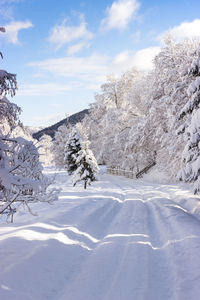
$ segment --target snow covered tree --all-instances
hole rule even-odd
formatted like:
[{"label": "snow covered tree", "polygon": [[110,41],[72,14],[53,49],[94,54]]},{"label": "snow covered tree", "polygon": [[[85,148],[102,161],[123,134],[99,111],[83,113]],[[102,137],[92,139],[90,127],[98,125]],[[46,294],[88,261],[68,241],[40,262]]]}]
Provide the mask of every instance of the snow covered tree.
[{"label": "snow covered tree", "polygon": [[45,134],[40,139],[38,145],[38,151],[40,155],[40,159],[41,163],[45,166],[51,166],[53,163],[52,144],[52,140],[50,136]]},{"label": "snow covered tree", "polygon": [[[114,167],[120,167],[124,169],[130,169],[134,172],[142,169],[155,160],[155,152],[156,154],[156,166],[158,170],[175,179],[181,164],[181,153],[183,152],[184,144],[183,135],[177,136],[176,131],[179,126],[183,124],[184,120],[177,117],[181,110],[187,102],[186,92],[192,80],[193,75],[189,77],[186,71],[196,56],[197,40],[184,40],[180,42],[175,42],[172,37],[168,36],[165,41],[164,46],[154,60],[154,68],[147,74],[139,72],[133,69],[125,72],[120,78],[108,77],[107,82],[101,86],[101,92],[95,95],[96,102],[91,104],[90,113],[83,121],[84,126],[88,128],[89,138],[91,141],[91,148],[95,155],[99,164],[104,164]],[[187,121],[190,122],[191,114],[187,114]]]},{"label": "snow covered tree", "polygon": [[67,142],[66,143],[64,153],[65,151],[64,158],[64,166],[67,171],[69,175],[72,175],[75,170],[77,169],[77,165],[76,161],[78,156],[78,154],[81,149],[81,136],[75,126],[72,130],[72,131]]},{"label": "snow covered tree", "polygon": [[84,182],[84,188],[86,189],[88,184],[89,184],[94,181],[97,180],[97,177],[99,170],[97,162],[92,152],[89,148],[89,143],[91,143],[87,140],[81,142],[81,149],[78,153],[78,155],[76,159],[76,165],[77,167],[73,175],[72,181],[74,186],[79,182],[82,181]]},{"label": "snow covered tree", "polygon": [[91,105],[89,114],[82,122],[87,129],[88,135],[91,142],[91,148],[99,164],[104,164],[111,165],[114,161],[114,164],[120,163],[118,158],[122,159],[125,144],[123,140],[127,134],[127,133],[131,126],[133,120],[138,113],[140,105],[139,106],[140,98],[133,93],[132,90],[136,91],[139,80],[141,78],[141,74],[134,69],[131,70],[124,73],[120,78],[116,78],[109,76],[106,83],[101,86],[101,92],[95,95],[96,102]]},{"label": "snow covered tree", "polygon": [[65,167],[64,165],[65,147],[66,143],[68,139],[72,129],[70,124],[63,124],[56,131],[54,139],[52,143],[52,147],[53,161],[55,165],[58,169],[61,169]]},{"label": "snow covered tree", "polygon": [[176,130],[184,120],[178,120],[177,115],[188,100],[185,96],[188,86],[191,82],[191,78],[189,78],[185,71],[191,63],[195,56],[195,52],[197,45],[196,41],[184,41],[177,43],[168,37],[164,46],[154,60],[154,68],[147,76],[140,79],[135,88],[133,84],[133,89],[130,95],[134,101],[132,104],[136,104],[134,98],[139,99],[139,106],[138,117],[133,124],[127,134],[127,140],[125,143],[125,150],[122,161],[123,168],[127,165],[132,165],[133,169],[137,164],[140,169],[146,166],[153,158],[156,150],[156,163],[158,170],[175,179],[181,163],[181,154],[184,148],[183,137],[176,135]]},{"label": "snow covered tree", "polygon": [[47,189],[51,182],[43,174],[38,152],[32,141],[28,141],[22,138],[12,138],[4,137],[0,139],[0,211],[0,215],[5,214],[13,220],[13,215],[19,208],[22,205],[26,206],[30,212],[30,204],[40,201],[49,203],[56,199],[58,190],[54,189],[48,191]]},{"label": "snow covered tree", "polygon": [[21,137],[13,137],[12,134],[17,125],[19,120],[18,117],[20,109],[17,105],[10,102],[6,97],[7,93],[14,97],[17,88],[16,75],[7,72],[3,70],[0,70],[0,218],[4,215],[13,222],[13,216],[18,210],[21,205],[26,206],[31,213],[30,204],[39,201],[46,202],[50,202],[57,199],[58,190],[54,189],[48,189],[50,182],[42,173],[42,168],[39,159],[39,155],[37,149],[32,141],[28,141]]},{"label": "snow covered tree", "polygon": [[184,149],[182,157],[184,165],[182,169],[179,174],[179,179],[188,182],[194,182],[194,193],[196,194],[200,192],[200,48],[199,46],[198,54],[198,58],[192,63],[191,67],[188,71],[189,76],[194,78],[193,82],[190,84],[187,91],[188,101],[185,105],[181,111],[180,115],[180,119],[186,117],[186,121],[182,126],[179,131],[181,133],[185,132],[187,137],[187,142]]}]

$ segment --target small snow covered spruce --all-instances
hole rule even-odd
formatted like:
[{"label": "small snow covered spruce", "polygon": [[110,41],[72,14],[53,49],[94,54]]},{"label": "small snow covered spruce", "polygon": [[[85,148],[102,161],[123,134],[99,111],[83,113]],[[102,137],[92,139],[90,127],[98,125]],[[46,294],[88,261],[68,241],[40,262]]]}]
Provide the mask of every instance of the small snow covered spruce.
[{"label": "small snow covered spruce", "polygon": [[69,175],[72,175],[73,173],[77,168],[78,167],[76,162],[78,155],[78,154],[81,149],[81,137],[77,129],[74,127],[72,130],[72,131],[67,142],[66,143],[65,147],[64,166],[66,169]]},{"label": "small snow covered spruce", "polygon": [[94,181],[97,180],[97,177],[99,170],[97,162],[92,152],[89,148],[89,142],[90,141],[86,140],[82,142],[81,143],[81,149],[78,153],[78,158],[77,156],[76,162],[77,168],[73,175],[72,181],[74,186],[78,183],[76,182],[83,181],[84,183],[84,188],[86,189],[88,184],[89,184]]},{"label": "small snow covered spruce", "polygon": [[194,193],[196,194],[200,192],[200,47],[198,53],[198,58],[193,62],[191,67],[189,70],[189,75],[195,77],[194,81],[190,84],[187,93],[189,100],[183,108],[180,114],[180,119],[187,116],[187,118],[180,131],[180,133],[185,132],[187,137],[187,142],[184,149],[182,156],[182,161],[183,159],[184,166],[178,175],[180,180],[187,182],[194,182]]}]

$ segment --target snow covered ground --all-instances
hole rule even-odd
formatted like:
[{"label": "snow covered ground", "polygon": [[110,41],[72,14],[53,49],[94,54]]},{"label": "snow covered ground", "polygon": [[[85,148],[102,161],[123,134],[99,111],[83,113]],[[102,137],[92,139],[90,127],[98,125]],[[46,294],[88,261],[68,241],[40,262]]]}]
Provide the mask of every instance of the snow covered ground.
[{"label": "snow covered ground", "polygon": [[59,201],[51,205],[37,204],[32,209],[40,214],[36,217],[22,212],[14,218],[14,224],[1,224],[0,229],[0,300],[7,300],[118,300],[195,300],[200,299],[200,237],[199,198],[195,196],[184,186],[176,185],[157,184],[140,180],[136,181],[129,179],[104,174],[100,176],[100,181],[95,183],[85,191],[82,186],[72,187],[68,177],[65,172],[58,172],[56,180],[58,186],[63,188]]}]

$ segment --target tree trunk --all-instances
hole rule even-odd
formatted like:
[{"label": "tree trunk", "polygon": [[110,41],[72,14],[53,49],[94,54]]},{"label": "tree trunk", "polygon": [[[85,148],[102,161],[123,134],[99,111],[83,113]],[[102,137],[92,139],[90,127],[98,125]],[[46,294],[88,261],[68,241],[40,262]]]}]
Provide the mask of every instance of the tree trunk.
[{"label": "tree trunk", "polygon": [[84,189],[86,189],[87,185],[87,181],[85,181],[84,184]]}]

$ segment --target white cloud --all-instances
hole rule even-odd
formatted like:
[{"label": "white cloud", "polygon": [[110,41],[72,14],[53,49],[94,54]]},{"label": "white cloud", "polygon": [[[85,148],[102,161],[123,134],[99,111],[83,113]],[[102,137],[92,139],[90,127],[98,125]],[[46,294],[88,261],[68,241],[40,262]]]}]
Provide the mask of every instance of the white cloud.
[{"label": "white cloud", "polygon": [[111,6],[106,8],[106,16],[101,22],[101,26],[100,26],[102,30],[118,29],[122,30],[126,28],[130,21],[135,18],[140,5],[137,0],[118,0],[114,2],[113,2]]},{"label": "white cloud", "polygon": [[160,35],[158,36],[159,40],[163,40],[167,35],[172,35],[174,39],[179,41],[179,40],[183,39],[188,38],[200,37],[200,19],[195,19],[194,21],[190,22],[184,22],[179,25],[172,28],[164,32]]},{"label": "white cloud", "polygon": [[20,43],[18,39],[18,34],[20,30],[27,29],[33,27],[33,24],[29,21],[24,21],[26,22],[20,21],[14,21],[4,26],[6,30],[6,32],[5,33],[1,35],[1,37],[6,39],[8,43],[16,44],[20,44]]},{"label": "white cloud", "polygon": [[115,57],[113,61],[114,64],[120,64],[126,62],[126,61],[129,57],[130,51],[124,51],[115,56]]},{"label": "white cloud", "polygon": [[0,0],[0,15],[1,19],[8,20],[12,20],[14,17],[14,5],[18,3],[24,1],[22,0]]},{"label": "white cloud", "polygon": [[42,61],[29,63],[31,64],[28,65],[36,67],[43,71],[49,72],[57,76],[67,77],[71,77],[76,79],[85,81],[90,82],[101,82],[105,74],[106,76],[107,66],[109,63],[109,57],[97,54],[93,54],[86,57],[66,57],[55,59],[50,59]]},{"label": "white cloud", "polygon": [[[74,56],[55,59],[50,59],[42,61],[34,62],[28,64],[41,72],[49,73],[56,77],[57,76],[70,78],[70,81],[73,80],[73,86],[68,82],[68,87],[66,86],[63,87],[58,85],[55,87],[50,84],[46,86],[39,86],[40,88],[37,93],[59,93],[64,92],[69,88],[74,89],[78,87],[91,89],[95,89],[99,85],[106,81],[106,76],[111,73],[118,75],[133,67],[142,70],[148,71],[152,69],[153,65],[153,58],[160,52],[160,47],[149,47],[141,50],[135,53],[129,51],[125,51],[120,53],[114,57],[110,57],[98,54],[93,54],[89,56],[85,57],[74,57]],[[34,88],[36,86],[31,87],[31,86],[24,90],[27,91],[27,95],[31,91],[36,93]]]},{"label": "white cloud", "polygon": [[72,55],[76,53],[81,51],[82,49],[86,47],[87,49],[90,45],[90,44],[84,41],[83,42],[77,43],[68,47],[67,52],[68,55]]},{"label": "white cloud", "polygon": [[66,44],[67,44],[73,41],[81,39],[84,40],[91,40],[94,36],[94,34],[87,30],[87,26],[86,22],[85,22],[82,17],[80,24],[81,25],[75,26],[68,26],[66,25],[66,21],[65,19],[61,25],[56,25],[51,31],[50,35],[48,39],[50,43],[57,45],[57,48],[59,48]]},{"label": "white cloud", "polygon": [[[87,89],[90,90],[94,90],[92,91],[98,92],[100,89],[100,84],[99,83],[95,84],[96,83],[92,84],[92,83],[88,85],[87,84]],[[103,81],[104,83],[105,79],[105,77]]]},{"label": "white cloud", "polygon": [[73,86],[73,85],[62,84],[52,83],[49,83],[45,84],[23,84],[19,85],[19,89],[17,93],[18,96],[54,96],[64,94],[69,91],[72,90]]},{"label": "white cloud", "polygon": [[132,53],[129,51],[125,51],[120,53],[114,58],[112,63],[110,66],[110,71],[114,72],[114,73],[119,75],[120,73],[125,71],[133,67],[137,68],[139,70],[146,71],[150,71],[153,67],[153,60],[156,55],[160,52],[160,47],[149,47],[151,48],[147,48],[140,50],[136,53]]},{"label": "white cloud", "polygon": [[131,59],[132,61],[133,66],[141,70],[145,70],[148,71],[152,69],[153,67],[153,60],[158,53],[160,52],[161,48],[159,47],[150,47],[148,48],[147,48],[140,50],[133,55]]}]

